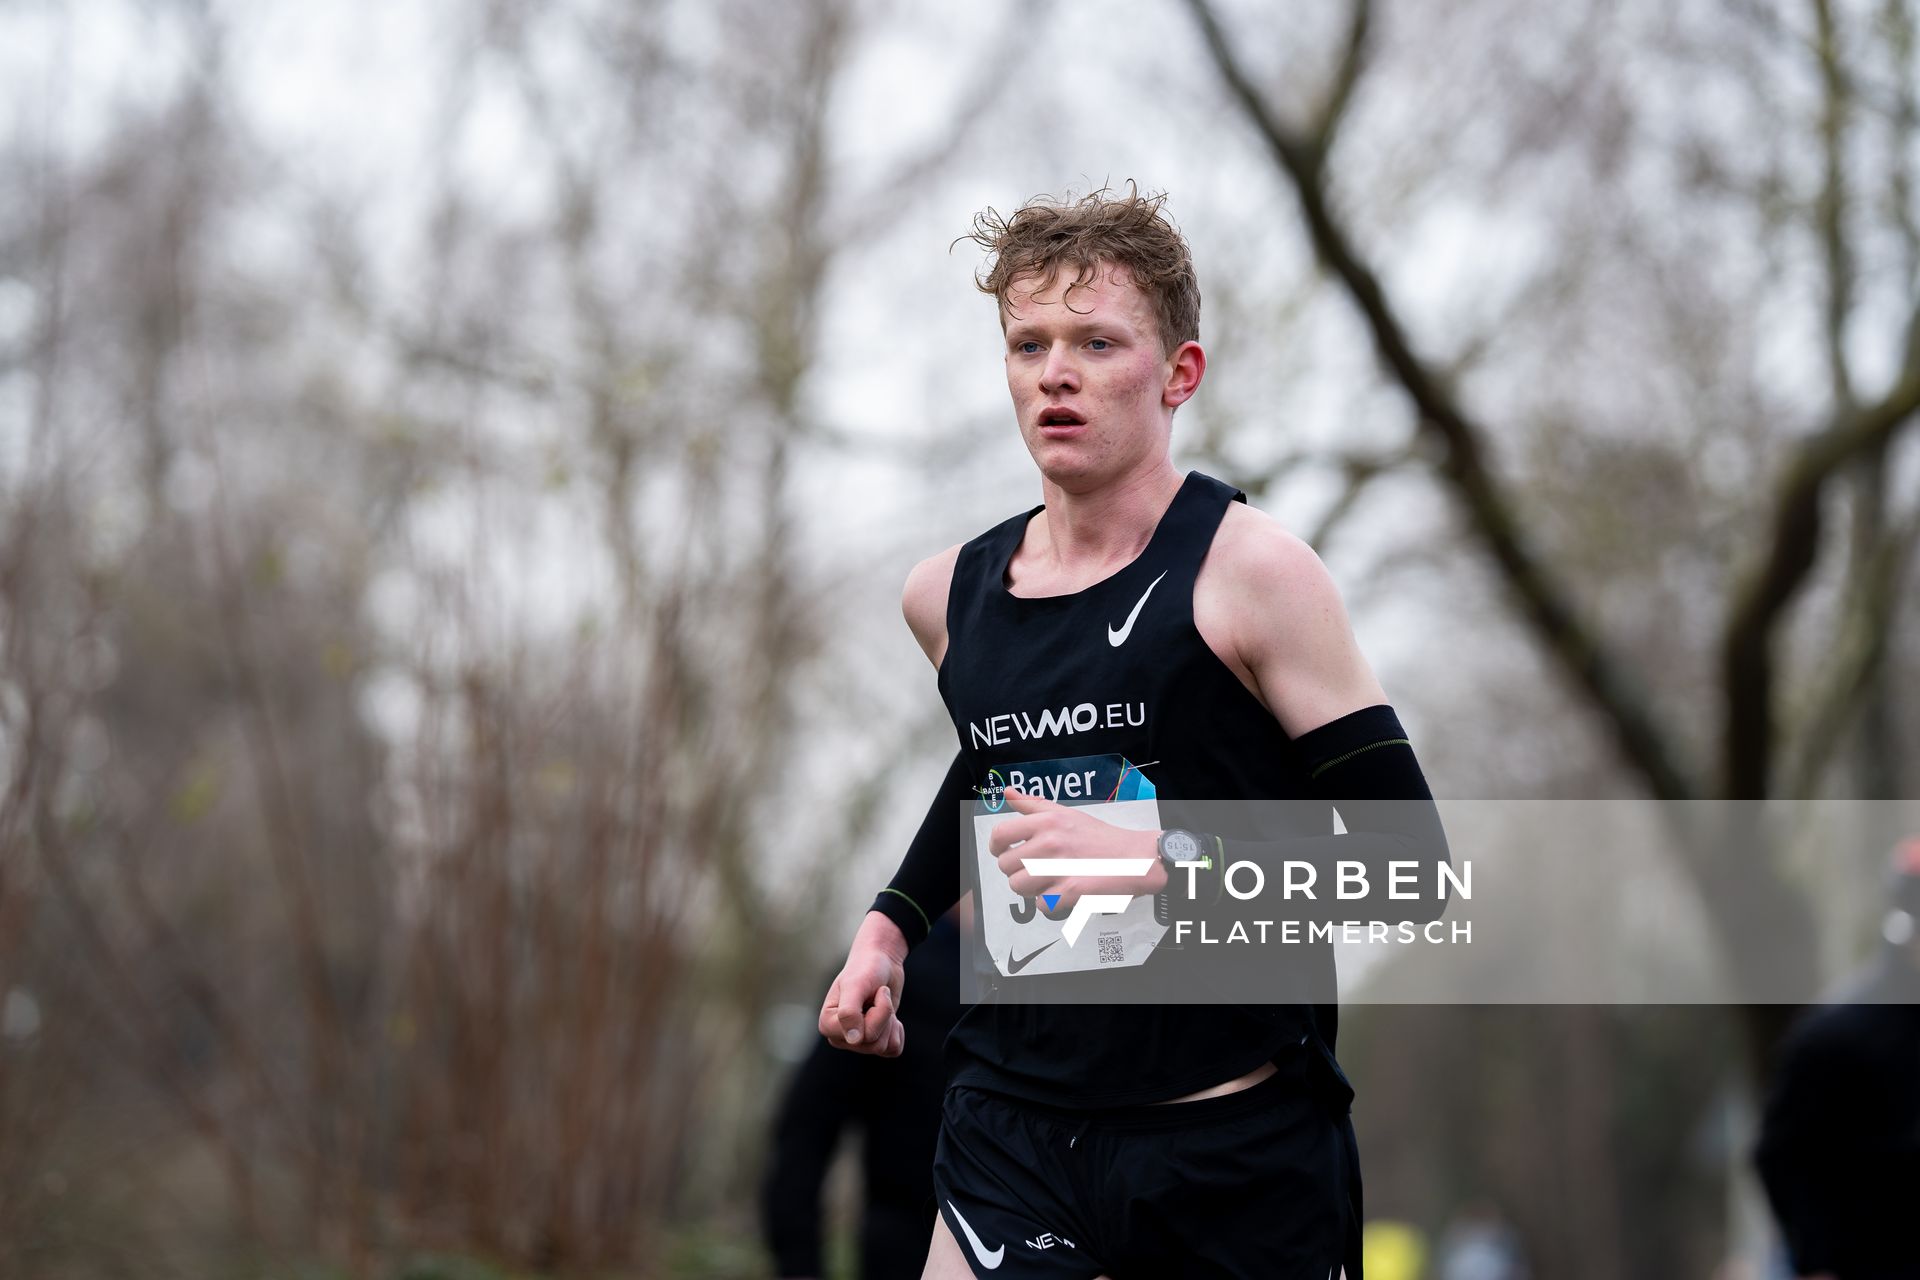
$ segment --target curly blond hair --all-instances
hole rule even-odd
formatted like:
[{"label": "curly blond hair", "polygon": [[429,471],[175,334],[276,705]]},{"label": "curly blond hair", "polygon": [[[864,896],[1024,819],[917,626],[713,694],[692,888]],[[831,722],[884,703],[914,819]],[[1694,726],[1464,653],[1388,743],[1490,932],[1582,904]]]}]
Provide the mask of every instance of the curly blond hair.
[{"label": "curly blond hair", "polygon": [[999,300],[1004,328],[1008,288],[1013,280],[1034,274],[1043,286],[1054,282],[1063,266],[1076,270],[1065,294],[1092,283],[1100,263],[1123,266],[1154,307],[1164,354],[1199,337],[1200,292],[1187,243],[1165,212],[1166,193],[1142,195],[1130,180],[1125,195],[1103,187],[1077,199],[1037,196],[1004,218],[991,206],[974,217],[972,231],[956,239],[977,242],[991,257],[975,280],[980,290]]}]

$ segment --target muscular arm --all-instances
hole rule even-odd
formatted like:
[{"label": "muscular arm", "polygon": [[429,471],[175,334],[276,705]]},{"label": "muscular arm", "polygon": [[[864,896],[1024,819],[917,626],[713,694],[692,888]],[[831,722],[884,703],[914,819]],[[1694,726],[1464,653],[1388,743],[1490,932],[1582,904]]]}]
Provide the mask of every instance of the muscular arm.
[{"label": "muscular arm", "polygon": [[[960,806],[972,792],[963,756],[957,751],[915,836],[888,886],[880,892],[870,909],[898,925],[909,948],[925,938],[933,922],[954,905],[960,897]],[[946,608],[953,567],[961,547],[957,545],[916,565],[909,574],[902,595],[902,611],[911,631],[936,670],[944,659],[947,643]]]},{"label": "muscular arm", "polygon": [[1231,503],[1195,582],[1193,619],[1204,640],[1294,739],[1356,710],[1390,701],[1358,648],[1343,602],[1329,572],[1310,546],[1264,514],[1239,503]]},{"label": "muscular arm", "polygon": [[[822,1005],[818,1028],[833,1046],[884,1056],[897,1056],[904,1048],[904,1026],[895,1015],[904,985],[904,963],[913,945],[926,938],[932,923],[959,899],[959,807],[969,788],[963,757],[957,753],[900,867],[864,917],[849,950],[847,963],[831,984]],[[915,566],[903,591],[903,613],[917,640],[936,669],[944,658],[946,646],[945,611],[952,569],[960,548],[956,546]]]},{"label": "muscular arm", "polygon": [[[1444,831],[1411,744],[1355,640],[1346,610],[1327,570],[1312,549],[1260,512],[1232,503],[1195,587],[1195,623],[1207,641],[1295,740],[1318,799],[1337,808],[1347,833],[1262,841],[1221,839],[1224,861],[1253,860],[1268,870],[1268,885],[1278,888],[1281,861],[1304,861],[1315,867],[1315,902],[1298,899],[1291,905],[1300,918],[1341,918],[1391,902],[1395,919],[1437,919],[1445,900],[1433,892],[1436,864],[1449,860]],[[1366,902],[1338,903],[1334,897],[1336,861],[1362,863],[1371,893]],[[1390,862],[1413,862],[1419,901],[1386,899]]]},{"label": "muscular arm", "polygon": [[[1217,858],[1222,868],[1238,861],[1254,861],[1267,873],[1265,899],[1283,902],[1286,917],[1302,920],[1390,919],[1421,923],[1440,918],[1446,901],[1437,884],[1436,867],[1450,859],[1444,830],[1419,765],[1392,708],[1378,703],[1345,715],[1295,739],[1308,764],[1321,817],[1328,803],[1339,811],[1346,833],[1259,840],[1217,837]],[[1288,861],[1312,867],[1312,897],[1279,898]],[[1367,892],[1366,898],[1339,899],[1338,864],[1356,864],[1363,870]],[[1220,899],[1219,881],[1204,878],[1197,897],[1202,908]],[[1388,896],[1396,885],[1417,895],[1409,899]],[[1186,885],[1175,885],[1173,904],[1178,912]]]},{"label": "muscular arm", "polygon": [[902,603],[903,615],[917,642],[937,671],[943,662],[947,645],[946,613],[952,576],[961,547],[957,544],[919,563],[910,571],[903,590]]}]

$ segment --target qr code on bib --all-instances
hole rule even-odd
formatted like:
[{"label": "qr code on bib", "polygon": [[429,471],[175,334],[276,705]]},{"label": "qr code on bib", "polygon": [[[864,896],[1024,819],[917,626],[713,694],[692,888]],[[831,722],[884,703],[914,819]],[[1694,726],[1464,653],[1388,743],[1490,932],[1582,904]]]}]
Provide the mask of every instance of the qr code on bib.
[{"label": "qr code on bib", "polygon": [[1123,936],[1117,933],[1099,935],[1097,963],[1102,965],[1109,964],[1124,963]]}]

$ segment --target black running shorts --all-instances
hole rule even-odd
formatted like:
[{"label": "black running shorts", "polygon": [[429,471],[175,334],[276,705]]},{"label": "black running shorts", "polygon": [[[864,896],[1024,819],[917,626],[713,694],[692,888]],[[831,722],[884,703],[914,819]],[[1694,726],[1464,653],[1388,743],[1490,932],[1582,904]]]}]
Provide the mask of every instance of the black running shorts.
[{"label": "black running shorts", "polygon": [[1280,1071],[1249,1089],[1195,1101],[1088,1111],[1054,1108],[965,1086],[948,1088],[933,1169],[937,1208],[976,1276],[1000,1280],[1084,1280],[1104,1273],[1118,1280],[1172,1279],[1336,1280],[1345,1264],[1349,1280],[1358,1280],[1359,1179],[1352,1127],[1345,1109],[1315,1089],[1306,1054],[1283,1056]]}]

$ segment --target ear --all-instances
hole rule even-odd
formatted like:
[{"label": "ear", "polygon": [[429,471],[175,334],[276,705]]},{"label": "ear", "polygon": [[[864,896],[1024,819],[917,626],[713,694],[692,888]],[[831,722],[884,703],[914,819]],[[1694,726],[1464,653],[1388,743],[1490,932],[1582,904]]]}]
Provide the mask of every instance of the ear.
[{"label": "ear", "polygon": [[1179,407],[1195,394],[1204,376],[1206,368],[1206,354],[1197,342],[1189,341],[1180,345],[1169,358],[1167,379],[1163,389],[1163,405],[1171,409]]}]

